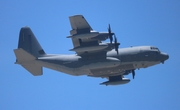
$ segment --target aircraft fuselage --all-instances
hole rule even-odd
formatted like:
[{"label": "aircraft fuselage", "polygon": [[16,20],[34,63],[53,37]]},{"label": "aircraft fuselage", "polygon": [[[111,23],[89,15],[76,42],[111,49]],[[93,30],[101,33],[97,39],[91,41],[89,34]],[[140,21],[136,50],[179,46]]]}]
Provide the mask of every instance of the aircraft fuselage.
[{"label": "aircraft fuselage", "polygon": [[75,76],[82,75],[86,75],[96,77],[103,77],[108,75],[111,76],[118,75],[122,75],[128,70],[133,70],[141,68],[145,68],[161,63],[163,63],[169,56],[165,53],[160,52],[157,48],[150,46],[137,46],[139,47],[135,47],[123,48],[119,49],[119,54],[117,55],[116,51],[111,51],[107,53],[107,57],[106,60],[97,59],[93,60],[94,59],[85,60],[80,57],[81,56],[73,55],[47,55],[40,57],[36,61],[37,64],[41,66],[56,70],[62,72],[72,75],[77,75]]}]

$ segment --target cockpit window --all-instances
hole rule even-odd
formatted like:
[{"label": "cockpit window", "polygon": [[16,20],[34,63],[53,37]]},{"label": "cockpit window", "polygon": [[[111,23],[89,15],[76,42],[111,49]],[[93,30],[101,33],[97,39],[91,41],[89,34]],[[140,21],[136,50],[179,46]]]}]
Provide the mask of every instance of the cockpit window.
[{"label": "cockpit window", "polygon": [[158,51],[160,50],[156,47],[151,47],[152,50],[156,50]]}]

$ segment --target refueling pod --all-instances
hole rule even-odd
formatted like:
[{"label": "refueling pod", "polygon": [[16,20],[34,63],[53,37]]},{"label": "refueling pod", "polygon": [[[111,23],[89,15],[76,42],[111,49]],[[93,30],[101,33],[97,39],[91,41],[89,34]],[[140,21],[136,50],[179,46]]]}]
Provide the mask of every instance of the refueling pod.
[{"label": "refueling pod", "polygon": [[130,79],[126,78],[122,78],[122,76],[120,75],[118,76],[111,76],[109,77],[109,81],[107,81],[99,84],[102,85],[107,85],[105,86],[110,85],[119,85],[126,84],[130,82]]}]

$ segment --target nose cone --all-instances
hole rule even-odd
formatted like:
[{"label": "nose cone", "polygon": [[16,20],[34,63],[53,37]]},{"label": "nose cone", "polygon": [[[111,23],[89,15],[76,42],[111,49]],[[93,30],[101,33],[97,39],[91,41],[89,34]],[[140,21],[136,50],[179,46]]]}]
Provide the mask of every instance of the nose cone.
[{"label": "nose cone", "polygon": [[161,60],[164,61],[168,59],[169,59],[169,55],[166,53],[161,52],[160,56],[161,54]]}]

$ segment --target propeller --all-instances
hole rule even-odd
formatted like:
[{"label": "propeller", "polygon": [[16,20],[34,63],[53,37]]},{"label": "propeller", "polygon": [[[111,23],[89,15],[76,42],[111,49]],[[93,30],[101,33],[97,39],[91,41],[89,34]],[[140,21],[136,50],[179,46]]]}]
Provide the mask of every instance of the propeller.
[{"label": "propeller", "polygon": [[134,80],[135,74],[135,70],[133,68],[132,72],[132,76]]},{"label": "propeller", "polygon": [[118,43],[117,39],[115,34],[111,32],[111,27],[109,23],[108,28],[108,32],[111,45],[113,40],[113,34],[114,36],[114,46],[115,50],[117,53],[118,54],[119,54],[118,50],[120,43]]},{"label": "propeller", "polygon": [[114,42],[115,50],[117,53],[118,54],[119,54],[118,50],[120,43],[117,42],[117,38],[115,34],[114,35]]},{"label": "propeller", "polygon": [[112,45],[113,37],[112,38],[113,34],[111,31],[111,28],[109,23],[108,30],[110,42]]}]

